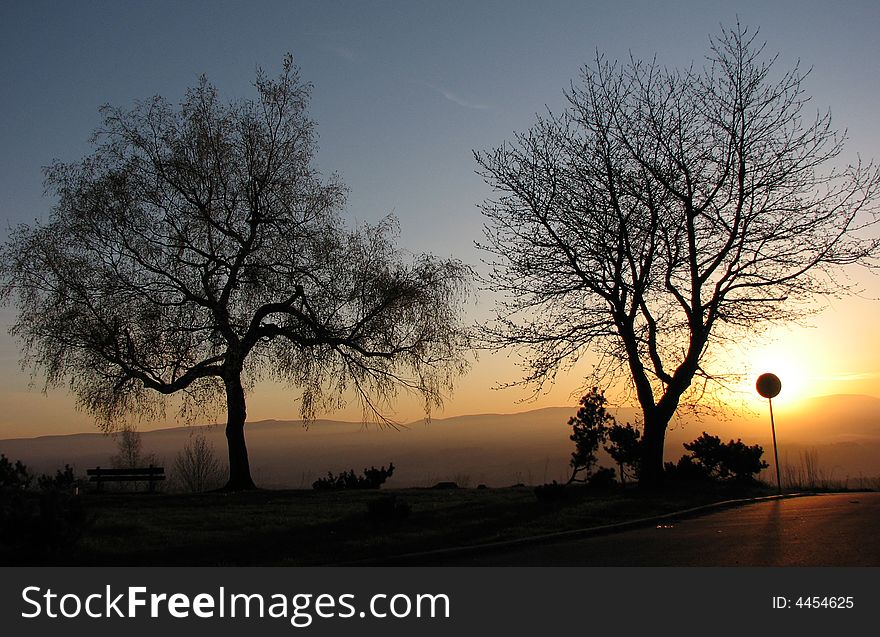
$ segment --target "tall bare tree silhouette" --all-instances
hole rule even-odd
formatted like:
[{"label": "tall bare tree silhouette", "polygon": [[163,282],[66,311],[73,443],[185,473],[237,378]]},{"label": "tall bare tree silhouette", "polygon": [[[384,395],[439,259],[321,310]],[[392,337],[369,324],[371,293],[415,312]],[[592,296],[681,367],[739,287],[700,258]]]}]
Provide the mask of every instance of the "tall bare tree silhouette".
[{"label": "tall bare tree silhouette", "polygon": [[67,381],[82,407],[98,416],[103,427],[113,429],[128,412],[153,416],[164,407],[163,395],[179,394],[184,412],[214,399],[226,400],[230,489],[253,488],[245,440],[246,388],[264,375],[287,382],[301,391],[301,416],[313,419],[317,409],[358,396],[366,411],[380,418],[387,404],[402,388],[421,394],[429,411],[466,365],[463,352],[468,342],[458,314],[470,271],[459,262],[419,254],[405,262],[395,244],[397,223],[391,219],[347,230],[339,214],[347,193],[336,177],[323,178],[314,167],[315,128],[307,113],[310,90],[289,55],[277,80],[257,73],[256,99],[224,103],[204,77],[176,109],[158,96],[129,110],[104,107],[104,125],[94,134],[94,151],[79,163],[56,163],[46,170],[46,184],[59,199],[48,222],[15,228],[2,253],[2,298],[17,301],[19,315],[11,331],[23,341],[27,363],[44,371],[49,386]]},{"label": "tall bare tree silhouette", "polygon": [[567,93],[567,110],[540,117],[533,128],[494,150],[474,153],[483,176],[498,194],[482,206],[487,220],[483,248],[492,254],[493,270],[487,285],[500,293],[497,320],[485,326],[484,335],[490,347],[521,347],[525,352],[527,372],[522,382],[540,387],[588,350],[598,353],[597,377],[622,372],[630,379],[645,419],[640,481],[655,485],[662,477],[663,446],[668,423],[680,404],[698,402],[713,371],[707,364],[719,343],[813,311],[816,297],[848,291],[837,270],[843,265],[876,263],[878,241],[862,231],[877,222],[878,171],[874,165],[836,166],[845,140],[832,128],[830,114],[811,116],[805,109],[804,73],[797,67],[781,73],[751,30],[738,26],[712,39],[707,63],[702,68],[668,69],[653,61],[609,62],[599,55]]}]

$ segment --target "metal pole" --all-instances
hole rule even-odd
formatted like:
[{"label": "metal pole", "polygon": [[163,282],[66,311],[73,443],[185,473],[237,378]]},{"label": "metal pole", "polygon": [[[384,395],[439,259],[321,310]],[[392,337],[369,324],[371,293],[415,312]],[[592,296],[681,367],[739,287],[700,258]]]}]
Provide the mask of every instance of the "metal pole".
[{"label": "metal pole", "polygon": [[771,424],[774,452],[774,456],[776,468],[777,484],[777,488],[778,494],[781,494],[781,487],[780,470],[778,456],[776,436],[775,429],[775,425],[772,406],[772,398],[768,398],[770,410]]}]

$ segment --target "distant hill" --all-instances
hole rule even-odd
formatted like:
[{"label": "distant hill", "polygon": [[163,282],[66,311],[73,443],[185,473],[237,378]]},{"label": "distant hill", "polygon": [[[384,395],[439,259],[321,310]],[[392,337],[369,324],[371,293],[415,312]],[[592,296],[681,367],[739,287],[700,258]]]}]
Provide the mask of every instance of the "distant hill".
[{"label": "distant hill", "polygon": [[[395,463],[396,471],[387,484],[392,487],[429,486],[440,481],[454,480],[462,486],[528,484],[567,479],[569,458],[573,447],[567,420],[576,410],[571,407],[553,407],[512,414],[477,414],[412,423],[398,430],[330,420],[316,421],[306,430],[299,422],[267,420],[247,424],[247,438],[255,481],[266,487],[309,487],[314,480],[327,473]],[[827,396],[803,403],[796,409],[779,409],[777,419],[781,463],[796,463],[805,449],[816,449],[822,467],[836,477],[880,475],[880,399],[866,396]],[[22,461],[35,471],[49,472],[69,462],[81,474],[87,467],[108,466],[116,449],[112,437],[96,433],[7,440],[0,440],[0,453]],[[772,458],[769,427],[764,413],[728,418],[685,419],[672,425],[667,438],[667,458],[676,459],[684,452],[680,443],[694,439],[704,430],[725,438],[741,438],[750,444],[763,444],[768,458]],[[144,451],[156,454],[168,469],[190,435],[201,430],[212,441],[219,457],[225,458],[226,445],[222,426],[166,428],[142,433]],[[628,408],[616,414],[620,422],[635,421],[635,411]]]},{"label": "distant hill", "polygon": [[848,442],[869,439],[880,439],[880,398],[862,395],[833,395],[818,397],[801,402],[796,408],[781,412],[785,416],[789,417],[795,421],[786,425],[796,431],[799,438],[806,442]]}]

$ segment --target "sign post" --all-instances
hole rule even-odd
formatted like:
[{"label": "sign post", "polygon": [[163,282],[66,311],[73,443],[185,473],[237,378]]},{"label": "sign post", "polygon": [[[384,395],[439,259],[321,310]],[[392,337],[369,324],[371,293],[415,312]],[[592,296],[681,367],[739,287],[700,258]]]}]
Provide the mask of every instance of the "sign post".
[{"label": "sign post", "polygon": [[772,398],[778,395],[781,390],[781,381],[777,376],[771,373],[765,373],[758,377],[756,384],[756,389],[761,396],[767,398],[769,403],[772,435],[777,482],[777,491],[781,495],[781,483],[775,427],[772,405]]}]

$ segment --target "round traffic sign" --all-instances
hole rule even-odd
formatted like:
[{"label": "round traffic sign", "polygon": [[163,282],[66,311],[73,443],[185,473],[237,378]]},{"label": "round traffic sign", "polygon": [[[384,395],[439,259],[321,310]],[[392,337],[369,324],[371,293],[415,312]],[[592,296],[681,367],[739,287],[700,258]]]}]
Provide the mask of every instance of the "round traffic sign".
[{"label": "round traffic sign", "polygon": [[756,389],[761,396],[765,398],[771,399],[779,394],[781,390],[781,381],[777,376],[771,373],[765,373],[758,377],[756,384]]}]

